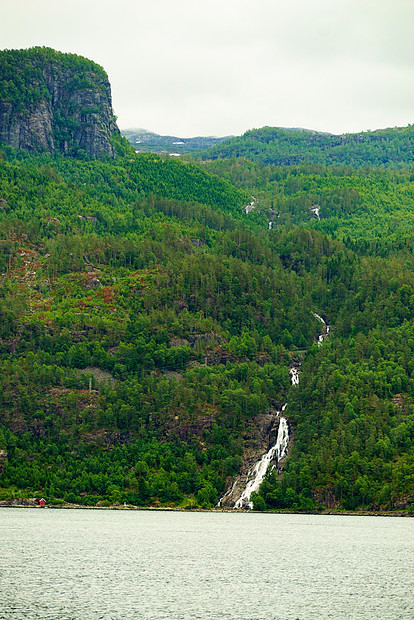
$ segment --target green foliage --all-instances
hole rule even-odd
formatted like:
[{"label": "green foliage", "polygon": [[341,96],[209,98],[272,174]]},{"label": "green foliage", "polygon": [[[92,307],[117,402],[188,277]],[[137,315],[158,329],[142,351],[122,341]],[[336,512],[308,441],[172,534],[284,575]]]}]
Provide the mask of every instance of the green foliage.
[{"label": "green foliage", "polygon": [[231,138],[200,153],[204,159],[224,159],[234,157],[244,157],[252,161],[267,165],[288,166],[300,164],[315,164],[341,166],[350,166],[354,168],[371,166],[380,167],[405,167],[413,165],[414,127],[410,125],[406,127],[400,127],[356,134],[335,135],[299,129],[285,129],[274,127],[265,127],[248,131],[240,137]]},{"label": "green foliage", "polygon": [[[408,171],[336,170],[319,166],[265,167],[241,159],[198,166],[150,154],[136,156],[120,143],[120,157],[113,161],[71,160],[2,150],[0,154],[0,448],[5,455],[0,462],[0,497],[39,496],[86,505],[122,503],[213,507],[241,468],[245,451],[258,440],[260,416],[288,401],[286,413],[295,442],[283,472],[270,472],[253,500],[255,509],[315,510],[322,506],[346,508],[410,509],[413,495],[413,411],[414,290],[412,232],[413,175]],[[305,356],[299,386],[290,386],[289,364],[300,355]],[[323,314],[333,329],[322,347],[316,345],[321,323],[313,313]],[[255,195],[258,212],[246,214],[243,208]],[[309,206],[320,204],[320,220],[309,218]],[[271,208],[275,226],[267,228]]]},{"label": "green foliage", "polygon": [[[414,225],[412,206],[414,195],[414,178],[412,170],[370,169],[355,169],[348,167],[325,167],[315,164],[292,166],[261,165],[242,158],[233,158],[226,160],[217,160],[203,164],[203,168],[254,194],[256,198],[255,210],[247,218],[256,217],[255,223],[271,220],[274,232],[283,226],[291,227],[295,225],[316,229],[328,235],[351,243],[353,249],[368,249],[368,254],[385,252],[392,242],[392,251],[410,244],[411,229]],[[319,209],[317,218],[312,210],[315,206]]]},{"label": "green foliage", "polygon": [[34,47],[29,49],[13,50],[3,50],[0,54],[0,100],[11,104],[16,115],[42,100],[49,101],[50,95],[47,85],[47,78],[46,73],[56,71],[57,66],[73,75],[70,85],[70,90],[78,90],[84,88],[96,88],[96,84],[88,77],[90,73],[98,74],[102,79],[107,80],[107,75],[102,67],[91,61],[75,54],[62,53],[46,47]]},{"label": "green foliage", "polygon": [[60,232],[64,234],[73,229],[108,234],[141,234],[147,232],[149,215],[154,226],[156,213],[159,212],[160,228],[163,214],[189,220],[197,219],[200,226],[219,228],[234,227],[234,223],[225,220],[225,215],[242,218],[242,206],[247,200],[246,193],[235,188],[229,183],[193,165],[162,158],[155,155],[135,155],[127,160],[83,161],[28,154],[24,152],[15,153],[9,148],[9,161],[1,161],[0,193],[3,203],[1,221],[6,216],[14,220],[19,220],[19,227],[29,220],[32,227],[36,226],[41,234],[50,237]]},{"label": "green foliage", "polygon": [[[317,503],[354,510],[361,506],[372,510],[402,508],[411,506],[413,494],[414,430],[414,393],[412,353],[414,322],[405,320],[395,321],[399,323],[397,327],[377,326],[365,333],[361,331],[353,338],[339,333],[323,348],[309,355],[304,364],[300,383],[289,402],[289,419],[294,428],[295,445],[280,481],[273,472],[261,487],[260,493],[268,507],[279,508],[310,509]],[[369,320],[375,324],[375,315]]]},{"label": "green foliage", "polygon": [[[125,139],[123,145],[110,110],[111,103],[109,82],[106,74],[102,67],[80,56],[61,53],[46,47],[35,47],[27,50],[5,50],[0,52],[0,105],[2,112],[1,138],[11,144],[18,142],[22,148],[42,152],[58,152],[67,156],[82,158],[113,156],[113,149],[108,142],[114,134],[117,149],[133,152]],[[94,139],[98,130],[99,140]]]}]

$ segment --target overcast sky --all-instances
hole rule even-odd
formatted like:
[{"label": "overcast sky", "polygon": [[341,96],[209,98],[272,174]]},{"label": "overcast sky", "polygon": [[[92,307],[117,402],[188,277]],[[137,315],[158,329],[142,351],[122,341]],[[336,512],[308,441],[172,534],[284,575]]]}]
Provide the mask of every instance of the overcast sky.
[{"label": "overcast sky", "polygon": [[41,45],[87,57],[104,67],[111,81],[113,106],[120,128],[144,128],[158,133],[187,137],[202,135],[239,135],[250,129],[264,126],[299,127],[335,133],[355,132],[414,123],[414,0],[203,0],[0,0],[0,49],[18,49]]}]

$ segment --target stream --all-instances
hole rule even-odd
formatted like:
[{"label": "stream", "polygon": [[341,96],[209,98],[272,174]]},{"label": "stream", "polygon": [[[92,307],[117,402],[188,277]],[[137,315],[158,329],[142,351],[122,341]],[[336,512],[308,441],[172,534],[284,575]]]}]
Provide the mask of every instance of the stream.
[{"label": "stream", "polygon": [[[247,482],[244,489],[237,500],[232,506],[236,509],[246,508],[253,509],[253,504],[250,499],[253,492],[258,492],[260,486],[265,476],[269,466],[278,470],[280,460],[286,457],[289,444],[289,429],[287,421],[285,417],[281,416],[287,407],[287,403],[285,403],[282,408],[276,415],[280,419],[276,441],[272,447],[259,459],[249,471],[247,477]],[[321,346],[323,342],[328,335],[330,330],[329,326],[321,316],[315,313],[311,313],[322,323],[322,332],[318,337],[318,345]],[[299,383],[299,376],[300,372],[298,366],[293,366],[289,371],[292,386],[297,386]],[[231,497],[239,479],[236,479],[232,486],[220,500],[218,504],[220,507],[226,498]]]}]

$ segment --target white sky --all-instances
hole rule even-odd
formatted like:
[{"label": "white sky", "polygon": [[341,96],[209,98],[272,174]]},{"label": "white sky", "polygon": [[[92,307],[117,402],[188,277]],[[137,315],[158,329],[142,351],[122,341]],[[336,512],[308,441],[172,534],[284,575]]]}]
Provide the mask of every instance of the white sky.
[{"label": "white sky", "polygon": [[336,133],[355,132],[414,123],[414,0],[192,0],[0,0],[0,49],[18,49],[42,45],[88,57],[104,67],[111,83],[114,111],[121,129],[141,127],[158,133],[187,137],[202,135],[233,135],[264,126],[300,127]]}]

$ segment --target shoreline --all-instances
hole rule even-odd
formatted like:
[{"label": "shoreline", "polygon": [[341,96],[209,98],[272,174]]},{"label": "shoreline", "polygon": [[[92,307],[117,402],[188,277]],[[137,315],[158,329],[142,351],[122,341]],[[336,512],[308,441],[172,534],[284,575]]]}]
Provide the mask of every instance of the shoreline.
[{"label": "shoreline", "polygon": [[46,504],[44,507],[36,504],[13,503],[13,501],[0,501],[0,508],[33,509],[80,510],[107,510],[130,511],[156,511],[177,512],[192,513],[196,512],[211,513],[242,514],[266,514],[270,515],[285,514],[290,514],[324,516],[354,516],[387,517],[414,517],[414,512],[410,512],[406,510],[386,511],[349,511],[343,510],[337,511],[330,509],[315,511],[301,511],[283,510],[261,511],[227,508],[204,508],[200,507],[188,508],[183,507],[119,505],[103,506],[85,506],[78,504],[71,504],[65,503],[60,505]]}]

